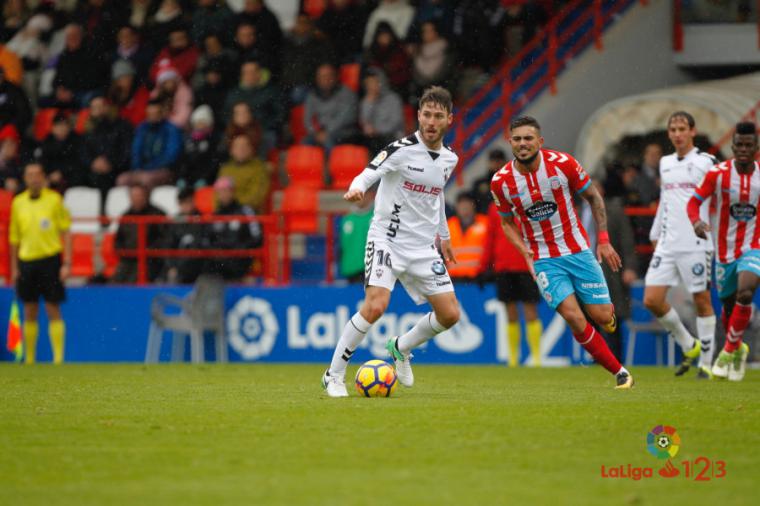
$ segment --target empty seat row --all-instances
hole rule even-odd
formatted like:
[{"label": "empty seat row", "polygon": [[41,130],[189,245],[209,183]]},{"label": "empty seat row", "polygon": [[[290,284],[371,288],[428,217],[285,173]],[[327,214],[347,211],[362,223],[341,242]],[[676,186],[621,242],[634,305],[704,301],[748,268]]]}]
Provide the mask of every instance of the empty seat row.
[{"label": "empty seat row", "polygon": [[[296,145],[287,149],[285,161],[285,168],[291,185],[304,186],[315,189],[325,188],[324,179],[325,153],[321,147],[305,145]],[[331,187],[337,189],[344,189],[348,187],[355,176],[359,174],[369,162],[369,153],[366,147],[346,144],[337,146],[332,149],[327,163],[329,172],[332,182]]]}]

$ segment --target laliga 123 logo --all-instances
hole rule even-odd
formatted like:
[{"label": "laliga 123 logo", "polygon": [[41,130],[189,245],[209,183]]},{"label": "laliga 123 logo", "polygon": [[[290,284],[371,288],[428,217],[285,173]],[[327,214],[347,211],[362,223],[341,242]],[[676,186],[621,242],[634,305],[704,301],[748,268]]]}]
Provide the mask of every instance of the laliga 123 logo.
[{"label": "laliga 123 logo", "polygon": [[239,300],[230,310],[227,315],[227,324],[230,346],[246,360],[255,360],[270,353],[273,347],[279,332],[279,325],[270,303],[264,299],[246,296]]},{"label": "laliga 123 logo", "polygon": [[[692,460],[684,460],[679,463],[674,464],[672,460],[678,454],[681,444],[681,438],[674,427],[667,425],[657,425],[646,434],[646,450],[657,459],[666,460],[665,465],[656,472],[660,477],[668,479],[680,476],[697,481],[707,481],[726,477],[726,463],[722,460],[713,460],[704,456],[700,456]],[[650,467],[640,467],[629,464],[614,466],[601,466],[601,477],[605,478],[638,480],[654,477],[654,469]]]}]

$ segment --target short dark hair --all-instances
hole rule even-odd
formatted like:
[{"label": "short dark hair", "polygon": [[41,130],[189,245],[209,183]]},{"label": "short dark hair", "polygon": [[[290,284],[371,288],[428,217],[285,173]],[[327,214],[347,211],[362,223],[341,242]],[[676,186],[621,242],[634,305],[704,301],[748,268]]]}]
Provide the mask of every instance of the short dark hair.
[{"label": "short dark hair", "polygon": [[506,156],[505,152],[501,149],[496,148],[490,151],[488,155],[488,159],[491,160],[506,160]]},{"label": "short dark hair", "polygon": [[426,89],[425,89],[418,103],[419,110],[426,104],[435,104],[439,105],[449,113],[453,112],[453,100],[450,92],[446,89],[440,86],[432,86]]},{"label": "short dark hair", "polygon": [[680,110],[675,112],[671,114],[668,120],[667,124],[668,128],[672,122],[677,119],[681,119],[686,121],[690,129],[695,127],[695,120],[693,116],[689,113],[685,111]]},{"label": "short dark hair", "polygon": [[514,118],[510,121],[510,130],[513,130],[519,127],[526,126],[530,126],[535,128],[539,132],[541,132],[541,128],[540,125],[536,119],[530,116],[522,116]]},{"label": "short dark hair", "polygon": [[29,167],[34,166],[39,166],[44,174],[46,174],[46,169],[44,164],[42,160],[38,159],[34,159],[27,162],[24,166],[24,174]]},{"label": "short dark hair", "polygon": [[753,135],[757,138],[757,132],[756,125],[751,122],[738,122],[735,127],[735,134],[742,135]]}]

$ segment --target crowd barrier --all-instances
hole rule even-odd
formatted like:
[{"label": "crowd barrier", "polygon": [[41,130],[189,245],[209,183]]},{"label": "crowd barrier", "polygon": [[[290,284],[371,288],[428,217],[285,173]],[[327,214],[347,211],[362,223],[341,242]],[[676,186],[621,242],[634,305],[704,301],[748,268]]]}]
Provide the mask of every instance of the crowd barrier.
[{"label": "crowd barrier", "polygon": [[[230,360],[238,362],[295,362],[328,363],[344,326],[364,296],[360,284],[341,287],[298,286],[272,287],[230,286],[225,290],[226,322]],[[149,326],[151,301],[159,292],[185,296],[191,287],[145,286],[91,286],[69,288],[62,309],[67,324],[66,357],[67,362],[140,362],[144,360]],[[456,290],[462,305],[462,319],[454,328],[440,335],[416,352],[415,363],[476,364],[504,364],[508,357],[506,333],[507,316],[503,305],[497,300],[492,285],[481,290],[475,285],[457,285]],[[427,305],[416,306],[400,288],[394,292],[388,312],[371,330],[355,357],[354,362],[385,356],[384,345],[388,338],[405,332],[430,309]],[[548,367],[587,363],[589,359],[576,343],[560,317],[541,302],[539,312],[545,328],[542,343],[542,363]],[[658,341],[650,334],[640,334],[636,342],[634,364],[655,364]],[[13,292],[10,288],[0,288],[0,328],[6,329]],[[37,355],[41,361],[49,361],[51,354],[43,315]],[[170,339],[164,339],[160,360],[168,360],[170,355]],[[206,347],[206,360],[215,360],[210,335]],[[3,347],[1,360],[11,360],[12,356]],[[641,300],[641,288],[635,288],[632,296]],[[635,317],[646,319],[650,317],[641,310]],[[527,358],[528,348],[523,344],[522,357]]]}]

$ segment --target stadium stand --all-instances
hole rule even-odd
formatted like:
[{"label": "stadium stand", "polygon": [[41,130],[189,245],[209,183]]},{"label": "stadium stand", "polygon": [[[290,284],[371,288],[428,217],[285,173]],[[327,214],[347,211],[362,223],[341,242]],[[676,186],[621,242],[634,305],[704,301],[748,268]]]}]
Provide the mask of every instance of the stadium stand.
[{"label": "stadium stand", "polygon": [[64,194],[64,203],[68,210],[72,219],[72,225],[71,229],[73,233],[81,233],[96,234],[100,229],[100,224],[92,218],[101,216],[101,194],[97,189],[80,186],[68,188]]},{"label": "stadium stand", "polygon": [[171,185],[162,185],[157,187],[151,192],[150,201],[153,205],[161,209],[169,216],[175,216],[179,213],[178,194],[178,187]]},{"label": "stadium stand", "polygon": [[331,152],[329,157],[328,166],[331,179],[331,187],[335,189],[344,189],[348,187],[353,179],[367,164],[369,160],[369,153],[366,147],[355,145],[337,145]]},{"label": "stadium stand", "polygon": [[324,151],[321,147],[302,145],[297,145],[289,148],[286,153],[286,158],[285,165],[290,184],[304,186],[315,189],[321,189],[324,185]]}]

